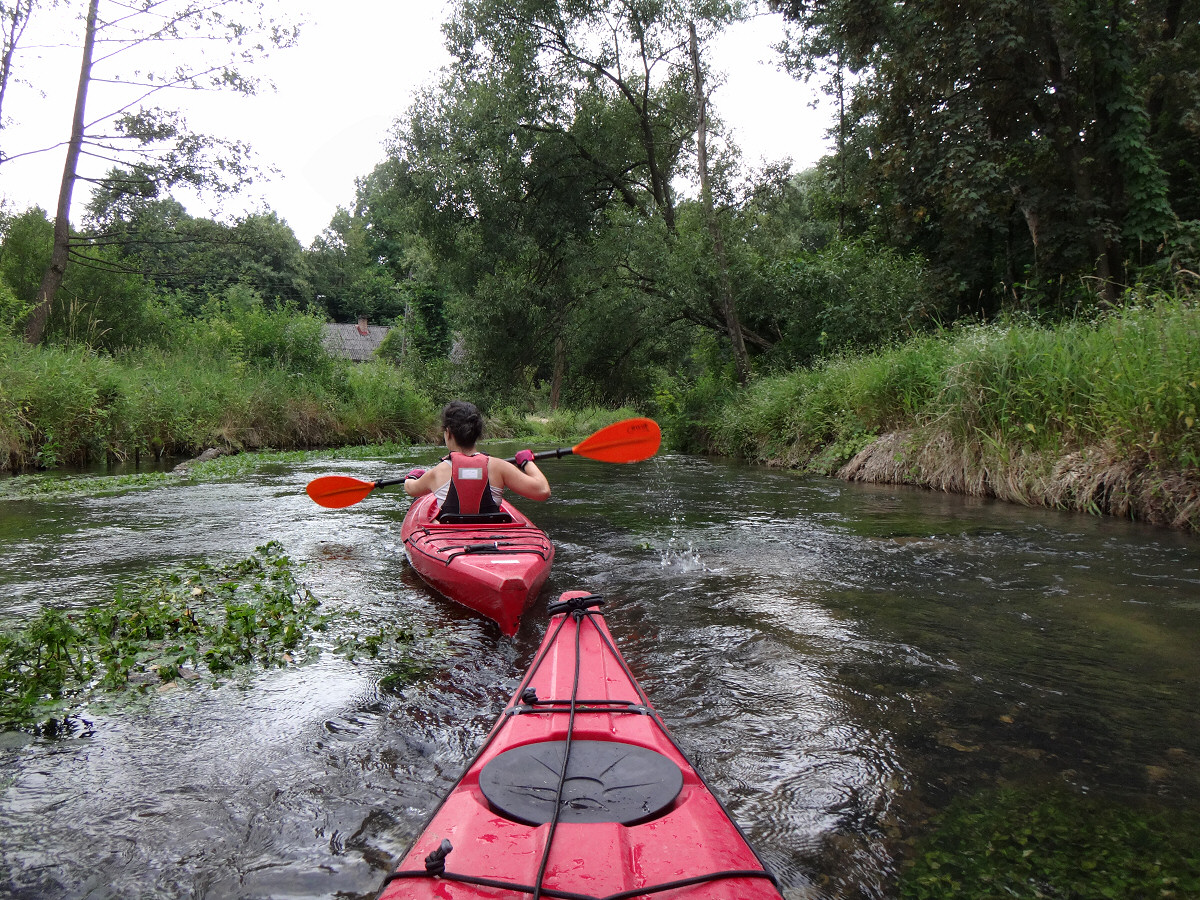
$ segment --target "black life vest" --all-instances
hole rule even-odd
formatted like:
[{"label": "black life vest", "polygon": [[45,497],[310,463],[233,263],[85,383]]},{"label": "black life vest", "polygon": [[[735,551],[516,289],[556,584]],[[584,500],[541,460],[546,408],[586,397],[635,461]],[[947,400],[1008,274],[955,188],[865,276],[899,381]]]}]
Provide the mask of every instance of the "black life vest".
[{"label": "black life vest", "polygon": [[475,515],[500,513],[501,509],[491,492],[488,474],[488,456],[480,452],[470,456],[452,451],[449,456],[452,468],[447,496],[438,515]]}]

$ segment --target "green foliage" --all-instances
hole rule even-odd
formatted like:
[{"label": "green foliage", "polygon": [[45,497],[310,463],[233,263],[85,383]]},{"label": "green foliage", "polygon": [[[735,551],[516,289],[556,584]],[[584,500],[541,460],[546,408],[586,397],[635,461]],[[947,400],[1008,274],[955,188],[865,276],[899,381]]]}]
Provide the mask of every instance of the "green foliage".
[{"label": "green foliage", "polygon": [[376,235],[388,239],[390,260],[403,239],[415,235],[435,270],[444,321],[455,336],[456,361],[464,363],[463,392],[493,404],[516,405],[545,389],[551,401],[576,405],[617,404],[650,394],[657,367],[675,362],[687,337],[682,320],[714,329],[712,316],[681,319],[679,306],[707,308],[696,282],[710,275],[702,257],[693,254],[689,285],[663,275],[676,225],[675,179],[686,167],[696,119],[686,48],[689,20],[708,38],[741,13],[740,3],[713,2],[686,8],[676,5],[504,3],[488,1],[457,5],[445,30],[453,60],[440,84],[423,93],[398,125],[389,160],[366,181],[358,199]]},{"label": "green foliage", "polygon": [[71,266],[52,307],[44,338],[52,343],[81,345],[90,349],[113,352],[143,346],[160,346],[167,342],[175,319],[175,310],[157,296],[151,283],[140,275],[123,270],[123,261],[115,249],[104,247],[91,251],[89,265]]},{"label": "green foliage", "polygon": [[220,298],[210,299],[197,319],[179,324],[181,344],[198,349],[215,359],[226,359],[233,365],[251,365],[263,369],[277,369],[292,374],[303,374],[326,383],[332,377],[334,363],[322,344],[324,318],[322,314],[302,312],[290,305],[269,309],[259,293],[245,284],[235,284],[226,289]]},{"label": "green foliage", "polygon": [[902,875],[900,895],[904,900],[1003,897],[1049,900],[1053,898],[1111,898],[1115,900],[1157,900],[1200,896],[1200,819],[1194,813],[1157,810],[1150,813],[1057,790],[1032,794],[1006,790],[957,801],[940,818],[935,831],[922,842],[915,862]]},{"label": "green foliage", "polygon": [[663,431],[665,444],[688,452],[702,452],[711,448],[714,411],[725,408],[734,394],[736,383],[732,360],[720,358],[720,350],[714,337],[710,336],[698,342],[686,364],[673,374],[662,373],[650,409]]},{"label": "green foliage", "polygon": [[343,370],[342,394],[347,401],[343,416],[344,427],[361,441],[379,442],[401,434],[416,440],[434,438],[436,431],[437,410],[426,396],[411,382],[406,374],[385,362],[378,360],[351,366]]},{"label": "green foliage", "polygon": [[12,299],[5,303],[13,325],[21,325],[20,319],[33,308],[42,279],[50,260],[53,240],[53,226],[41,208],[34,207],[6,222],[0,242],[0,282],[10,290]]},{"label": "green foliage", "polygon": [[24,303],[18,299],[15,293],[0,276],[0,331],[15,333],[21,328],[26,318],[33,309],[33,305]]},{"label": "green foliage", "polygon": [[963,440],[985,436],[1010,445],[1055,452],[1100,445],[1116,446],[1124,455],[1144,455],[1157,464],[1190,468],[1200,464],[1200,438],[1195,427],[1200,417],[1200,347],[1194,338],[1200,323],[1200,311],[1193,303],[1159,298],[1152,306],[1132,306],[1094,321],[1075,321],[1053,329],[1016,325],[967,333],[975,338],[961,341],[941,399],[952,431]]},{"label": "green foliage", "polygon": [[321,310],[311,283],[311,260],[306,256],[292,230],[272,211],[245,216],[231,225],[193,217],[173,198],[160,196],[155,186],[117,169],[108,174],[108,184],[93,195],[86,220],[87,227],[78,237],[77,257],[92,268],[135,273],[174,297],[174,303],[184,314],[195,315],[215,297],[228,300],[232,291],[250,291],[268,308],[285,307]]},{"label": "green foliage", "polygon": [[833,99],[846,110],[838,130],[838,153],[826,167],[838,180],[845,228],[903,250],[925,254],[952,301],[964,312],[993,314],[1009,303],[1073,307],[1080,277],[1093,278],[1087,288],[1112,302],[1143,266],[1164,260],[1162,242],[1178,218],[1196,219],[1195,163],[1200,145],[1194,121],[1196,87],[1190,76],[1200,61],[1200,41],[1186,5],[1117,0],[1106,5],[1063,0],[1032,4],[1008,0],[928,0],[918,3],[786,0],[778,5],[798,24],[789,46],[789,62],[798,74],[822,73]]},{"label": "green foliage", "polygon": [[111,359],[91,354],[81,347],[48,347],[38,352],[11,337],[0,336],[0,427],[8,433],[10,459],[15,455],[17,465],[33,464],[50,467],[82,459],[106,446],[111,439],[113,423],[120,418],[123,407],[120,369]]},{"label": "green foliage", "polygon": [[803,363],[830,352],[849,348],[864,350],[926,329],[930,325],[932,301],[930,287],[922,261],[916,256],[905,257],[891,249],[863,241],[833,243],[821,250],[804,253],[792,260],[778,262],[771,269],[781,301],[774,311],[771,329],[782,335],[773,355],[783,363]]},{"label": "green foliage", "polygon": [[254,307],[244,312],[205,319],[187,326],[187,347],[170,351],[154,348],[127,352],[116,358],[94,354],[81,347],[29,346],[11,337],[0,335],[0,464],[12,468],[47,467],[147,454],[193,455],[206,448],[308,447],[399,440],[425,440],[431,435],[436,407],[406,374],[383,362],[356,365],[327,357],[320,345],[320,319]]},{"label": "green foliage", "polygon": [[569,446],[590,434],[610,424],[639,415],[637,411],[630,408],[587,408],[572,410],[562,408],[530,413],[510,407],[485,409],[486,421],[484,440],[492,439],[519,440],[531,443],[552,443]]}]

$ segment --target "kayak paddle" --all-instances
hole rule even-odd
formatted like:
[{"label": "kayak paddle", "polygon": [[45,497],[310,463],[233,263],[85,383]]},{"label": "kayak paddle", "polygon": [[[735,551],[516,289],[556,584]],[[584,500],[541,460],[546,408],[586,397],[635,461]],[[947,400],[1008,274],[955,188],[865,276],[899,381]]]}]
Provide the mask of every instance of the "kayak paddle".
[{"label": "kayak paddle", "polygon": [[[535,461],[575,454],[598,461],[616,463],[634,463],[650,458],[658,451],[661,441],[661,432],[657,423],[647,418],[633,418],[614,423],[597,431],[573,447],[539,452],[534,454]],[[309,482],[305,490],[313,501],[326,508],[344,508],[355,504],[366,498],[375,488],[403,483],[404,477],[370,482],[347,476],[331,475],[319,477]],[[509,458],[508,462],[515,462],[515,458]]]}]

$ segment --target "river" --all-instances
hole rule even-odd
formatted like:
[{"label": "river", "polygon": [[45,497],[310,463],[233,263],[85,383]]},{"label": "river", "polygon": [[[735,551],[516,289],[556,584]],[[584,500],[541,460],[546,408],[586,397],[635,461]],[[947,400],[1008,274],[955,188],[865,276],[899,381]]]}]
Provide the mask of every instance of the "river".
[{"label": "river", "polygon": [[571,588],[598,592],[617,642],[671,730],[794,899],[894,898],[904,861],[934,815],[954,799],[994,787],[1056,788],[1141,806],[1200,810],[1200,543],[1197,538],[1143,525],[892,487],[866,486],[698,457],[666,454],[631,467],[571,458],[544,464],[555,492],[546,504],[520,504],[552,537],[558,550],[550,582],[515,638],[426,590],[407,566],[397,536],[407,501],[393,489],[340,512],[318,508],[302,490],[318,474],[341,473],[374,479],[435,458],[428,447],[376,463],[336,460],[270,466],[237,481],[175,485],[105,496],[3,502],[0,506],[0,611],[7,626],[26,620],[45,605],[77,609],[110,596],[115,585],[169,565],[242,556],[271,539],[306,566],[302,577],[334,616],[358,609],[403,620],[416,631],[433,674],[397,688],[380,687],[387,661],[352,661],[328,652],[300,666],[243,675],[217,688],[184,686],[85,711],[86,727],[58,740],[0,733],[0,896],[15,898],[369,898],[470,758],[523,673],[545,629],[547,599]]}]

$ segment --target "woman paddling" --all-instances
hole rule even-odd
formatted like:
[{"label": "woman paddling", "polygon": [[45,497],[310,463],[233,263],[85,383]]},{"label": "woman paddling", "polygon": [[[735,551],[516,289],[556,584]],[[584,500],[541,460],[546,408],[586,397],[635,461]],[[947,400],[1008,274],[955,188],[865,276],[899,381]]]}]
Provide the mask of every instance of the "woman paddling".
[{"label": "woman paddling", "polygon": [[433,492],[438,500],[439,514],[472,515],[499,513],[503,489],[508,488],[525,498],[541,501],[552,495],[549,483],[534,461],[534,452],[525,448],[515,455],[516,464],[478,452],[475,447],[484,429],[483,416],[472,403],[456,400],[446,405],[442,412],[443,439],[450,452],[447,458],[429,470],[414,468],[405,476],[404,489],[409,496],[416,497]]}]

